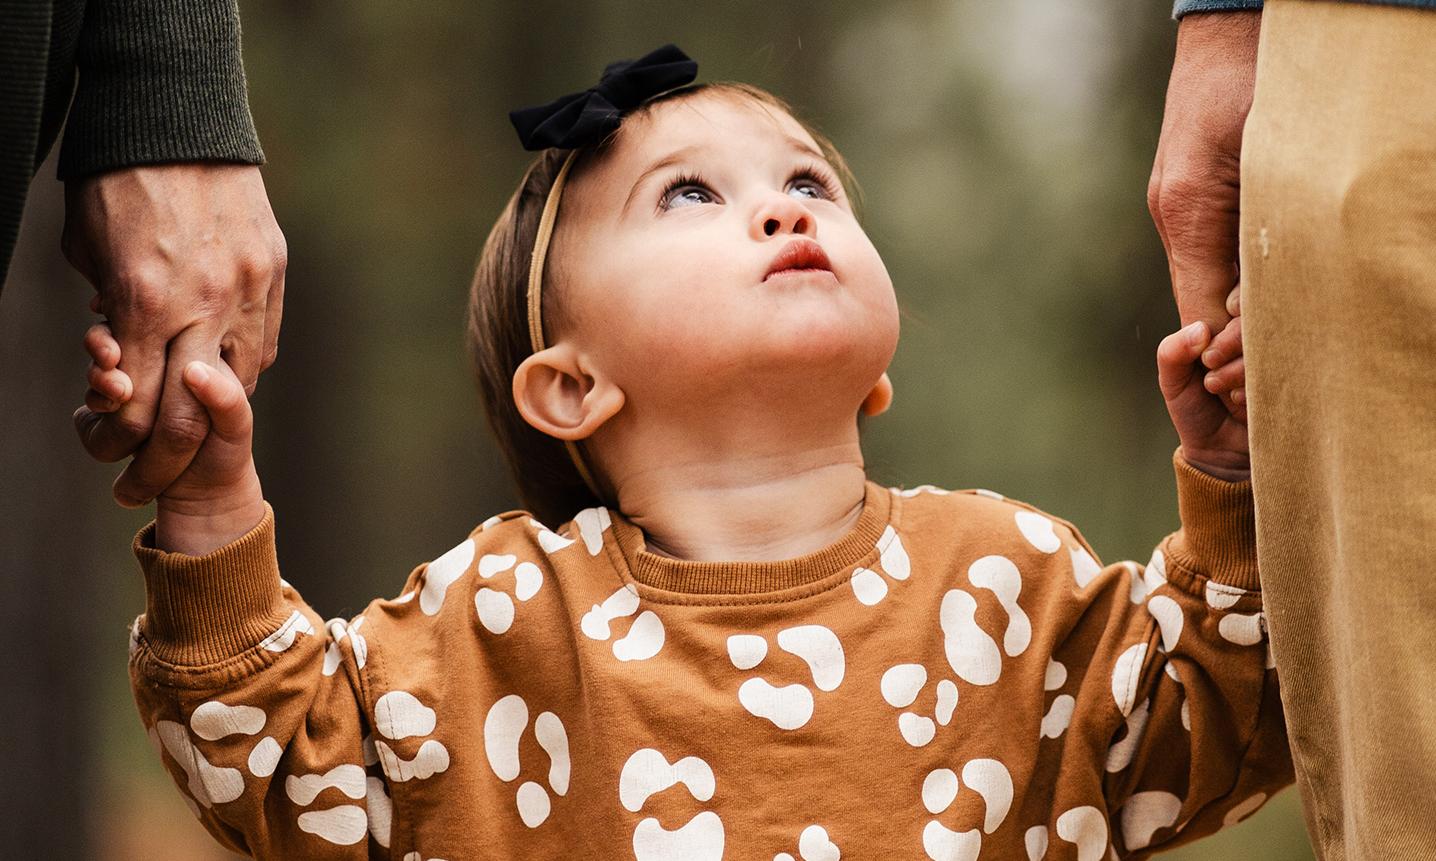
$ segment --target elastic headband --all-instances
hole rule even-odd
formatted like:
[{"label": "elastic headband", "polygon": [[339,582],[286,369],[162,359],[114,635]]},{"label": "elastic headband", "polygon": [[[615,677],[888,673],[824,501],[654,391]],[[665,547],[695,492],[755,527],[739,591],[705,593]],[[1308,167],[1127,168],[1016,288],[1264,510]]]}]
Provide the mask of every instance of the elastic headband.
[{"label": "elastic headband", "polygon": [[[532,352],[536,354],[545,348],[541,314],[542,301],[541,288],[544,265],[556,220],[563,188],[578,151],[574,149],[568,153],[550,189],[540,218],[530,265],[527,289],[527,312]],[[564,446],[573,464],[590,491],[600,500],[605,499],[584,460],[576,441],[564,440]]]},{"label": "elastic headband", "polygon": [[[545,105],[511,111],[511,120],[526,150],[570,149],[547,195],[535,238],[527,284],[527,317],[532,351],[536,354],[545,348],[542,323],[542,276],[565,182],[581,148],[601,141],[618,128],[624,114],[651,98],[691,82],[696,76],[697,64],[671,43],[635,60],[621,61],[607,65],[598,85],[578,93],[567,95]],[[565,449],[583,481],[597,499],[604,499],[577,443],[565,439]]]}]

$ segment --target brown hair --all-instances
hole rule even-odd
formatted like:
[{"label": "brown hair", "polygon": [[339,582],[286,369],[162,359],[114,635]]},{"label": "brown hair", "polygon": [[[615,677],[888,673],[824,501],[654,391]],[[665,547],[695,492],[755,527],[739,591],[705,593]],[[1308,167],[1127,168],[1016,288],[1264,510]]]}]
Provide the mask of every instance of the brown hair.
[{"label": "brown hair", "polygon": [[[527,318],[528,273],[542,208],[569,151],[550,148],[537,154],[485,240],[470,290],[467,319],[467,342],[488,420],[512,470],[524,505],[542,522],[555,527],[583,508],[604,504],[586,485],[561,442],[529,425],[519,412],[512,397],[512,378],[519,365],[532,353]],[[765,90],[743,83],[717,82],[693,85],[665,93],[641,105],[630,116],[643,114],[657,104],[708,92],[740,97],[786,112],[808,131],[834,169],[856,208],[857,187],[842,156],[827,137],[795,115],[787,103]],[[554,264],[552,254],[545,263],[542,316],[547,332],[556,318]],[[578,153],[566,186],[583,167],[588,155],[605,149],[624,130],[622,126],[613,136]]]}]

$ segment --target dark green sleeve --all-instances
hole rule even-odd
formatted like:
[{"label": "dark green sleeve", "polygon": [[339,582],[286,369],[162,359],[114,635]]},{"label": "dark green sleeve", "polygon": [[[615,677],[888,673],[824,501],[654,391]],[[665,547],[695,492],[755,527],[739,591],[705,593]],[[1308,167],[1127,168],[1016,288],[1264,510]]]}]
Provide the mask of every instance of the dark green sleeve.
[{"label": "dark green sleeve", "polygon": [[115,168],[163,162],[210,160],[260,164],[264,158],[248,107],[240,44],[240,26],[237,0],[89,0],[77,49],[78,83],[60,153],[59,178],[68,179]]}]

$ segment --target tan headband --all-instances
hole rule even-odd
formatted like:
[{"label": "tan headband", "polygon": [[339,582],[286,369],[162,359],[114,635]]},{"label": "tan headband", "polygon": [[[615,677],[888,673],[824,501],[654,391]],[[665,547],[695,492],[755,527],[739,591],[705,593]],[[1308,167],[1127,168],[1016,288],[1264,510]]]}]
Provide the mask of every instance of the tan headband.
[{"label": "tan headband", "polygon": [[[560,201],[566,179],[576,159],[578,149],[570,151],[561,167],[547,196],[538,227],[530,265],[527,289],[527,305],[530,340],[533,353],[541,352],[545,347],[541,314],[541,286],[545,260],[555,225]],[[604,498],[584,460],[578,445],[573,440],[565,440],[564,444],[571,460],[587,487],[600,502]]]}]

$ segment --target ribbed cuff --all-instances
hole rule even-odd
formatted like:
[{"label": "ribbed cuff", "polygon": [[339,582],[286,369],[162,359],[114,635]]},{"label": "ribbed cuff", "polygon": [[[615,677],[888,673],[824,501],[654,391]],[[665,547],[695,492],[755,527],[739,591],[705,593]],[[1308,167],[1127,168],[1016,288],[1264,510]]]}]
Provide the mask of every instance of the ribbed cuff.
[{"label": "ribbed cuff", "polygon": [[1179,20],[1186,14],[1194,12],[1211,12],[1262,9],[1262,0],[1175,0],[1172,18]]},{"label": "ribbed cuff", "polygon": [[252,650],[282,626],[294,610],[283,601],[275,548],[273,511],[266,502],[264,519],[244,536],[208,554],[196,556],[158,550],[154,546],[155,524],[153,520],[137,533],[132,546],[146,581],[147,605],[141,628],[145,641],[158,659],[179,666],[206,666]]},{"label": "ribbed cuff", "polygon": [[1176,474],[1181,528],[1168,542],[1168,561],[1191,573],[1209,578],[1216,582],[1252,591],[1260,590],[1257,564],[1254,507],[1251,480],[1236,482],[1222,480],[1198,470],[1183,459],[1179,448],[1173,458]]},{"label": "ribbed cuff", "polygon": [[153,163],[210,160],[258,164],[264,161],[249,109],[241,56],[239,15],[235,0],[110,0],[89,4],[77,51],[79,79],[60,153],[58,178],[66,180],[110,169]]}]

